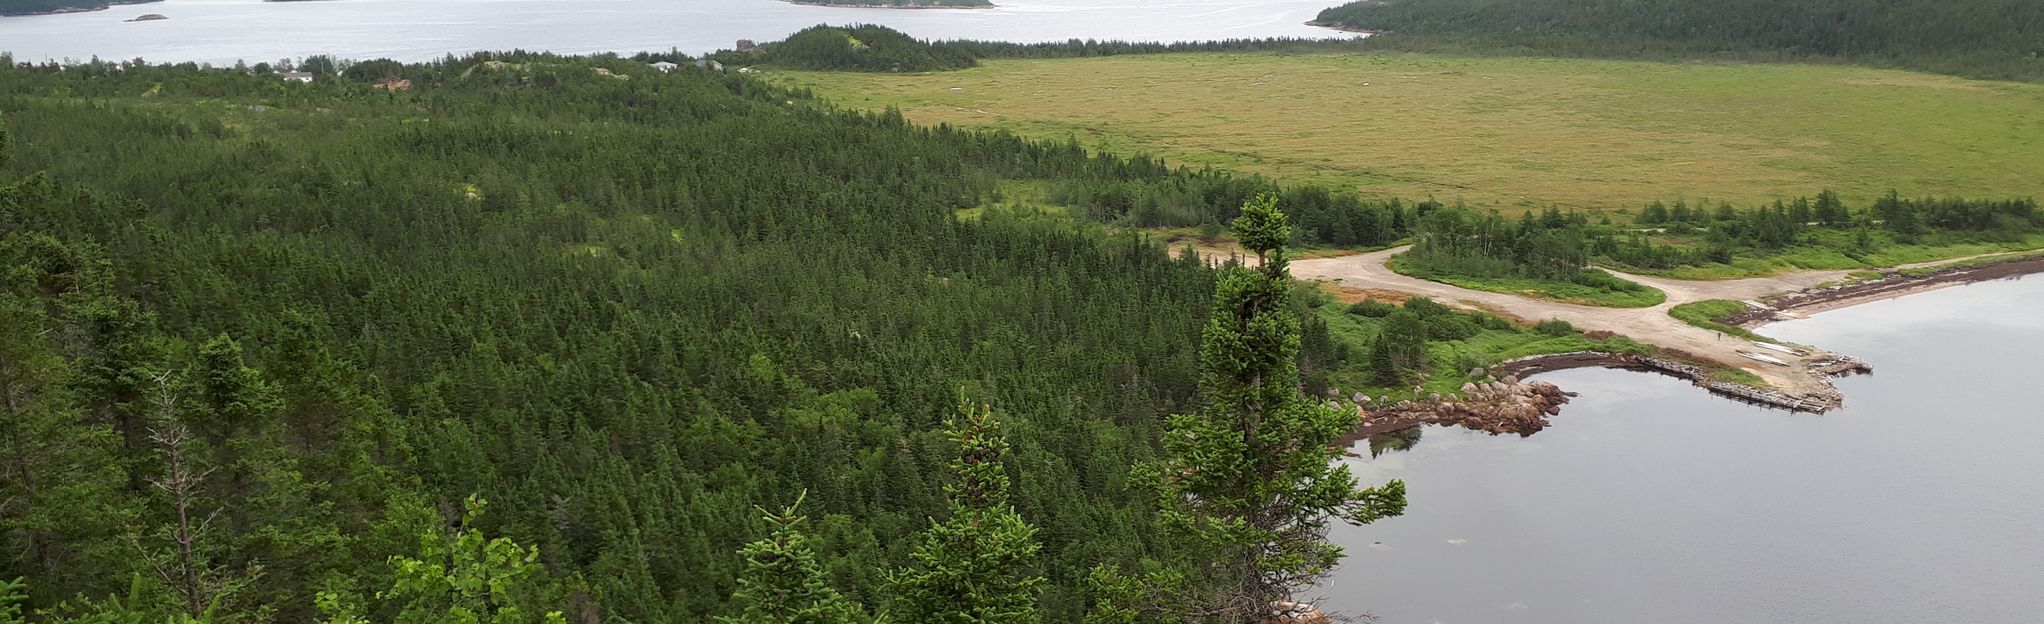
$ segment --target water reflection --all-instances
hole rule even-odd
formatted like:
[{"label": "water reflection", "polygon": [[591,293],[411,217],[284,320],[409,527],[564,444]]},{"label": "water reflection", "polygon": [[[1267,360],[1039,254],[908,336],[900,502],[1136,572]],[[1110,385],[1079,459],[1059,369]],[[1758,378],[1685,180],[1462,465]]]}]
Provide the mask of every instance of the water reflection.
[{"label": "water reflection", "polygon": [[1416,426],[1367,437],[1367,442],[1371,458],[1376,458],[1387,452],[1402,451],[1409,450],[1418,443],[1424,431],[1424,427]]}]

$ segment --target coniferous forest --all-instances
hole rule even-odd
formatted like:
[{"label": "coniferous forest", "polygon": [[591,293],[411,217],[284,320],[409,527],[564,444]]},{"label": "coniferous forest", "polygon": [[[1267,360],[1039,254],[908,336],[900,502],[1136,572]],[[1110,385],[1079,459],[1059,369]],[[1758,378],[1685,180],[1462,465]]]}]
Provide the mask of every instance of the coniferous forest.
[{"label": "coniferous forest", "polygon": [[2044,4],[2028,0],[1362,0],[1321,11],[1317,23],[1386,32],[1388,36],[1372,38],[1373,46],[1416,49],[1468,49],[1624,58],[1792,60],[1835,60],[1938,72],[1985,79],[2044,80]]},{"label": "coniferous forest", "polygon": [[[0,268],[0,530],[10,551],[1,564],[0,621],[91,622],[527,622],[865,621],[955,603],[989,621],[1158,621],[1170,600],[1214,600],[1225,577],[1278,565],[1290,579],[1312,578],[1337,551],[1300,542],[1311,567],[1247,552],[1200,510],[1171,512],[1181,522],[1223,534],[1162,531],[1157,492],[1185,474],[1130,469],[1167,463],[1166,415],[1200,412],[1205,432],[1232,426],[1226,405],[1201,407],[1201,338],[1221,273],[1139,237],[1003,209],[992,199],[1001,180],[1042,180],[1083,195],[1175,191],[1207,219],[1228,221],[1272,184],[993,134],[908,126],[897,114],[850,113],[750,78],[685,68],[667,75],[616,57],[479,55],[426,64],[306,62],[314,83],[281,81],[269,67],[213,69],[189,65],[0,63]],[[1235,401],[1284,406],[1312,436],[1333,436],[1343,419],[1297,400],[1297,320],[1249,327],[1282,361]],[[1254,280],[1256,318],[1285,314],[1281,271]],[[1295,237],[1271,198],[1259,214],[1268,254]],[[1293,517],[1312,522],[1345,494],[1324,478]],[[1398,513],[1403,490],[1343,490],[1368,501],[1368,518]],[[1012,590],[958,596],[961,585]]]}]

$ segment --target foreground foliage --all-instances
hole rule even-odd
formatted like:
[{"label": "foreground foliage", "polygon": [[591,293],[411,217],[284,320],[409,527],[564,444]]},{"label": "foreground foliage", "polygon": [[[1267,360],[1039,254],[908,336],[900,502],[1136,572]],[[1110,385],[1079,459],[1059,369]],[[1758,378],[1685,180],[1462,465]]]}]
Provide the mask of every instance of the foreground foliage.
[{"label": "foreground foliage", "polygon": [[1292,233],[1274,198],[1264,197],[1245,207],[1233,230],[1245,248],[1257,254],[1258,268],[1229,270],[1218,286],[1213,313],[1203,333],[1202,367],[1205,404],[1197,413],[1172,415],[1164,441],[1170,457],[1159,476],[1167,511],[1164,522],[1197,544],[1194,573],[1212,582],[1193,591],[1190,612],[1222,622],[1259,622],[1288,614],[1294,593],[1325,577],[1342,556],[1342,549],[1325,540],[1329,520],[1361,524],[1402,514],[1406,504],[1404,483],[1394,480],[1379,487],[1361,488],[1343,463],[1335,440],[1355,427],[1360,417],[1353,409],[1320,405],[1300,393],[1297,357],[1300,346],[1299,322],[1286,302],[1291,288],[1284,245]]}]

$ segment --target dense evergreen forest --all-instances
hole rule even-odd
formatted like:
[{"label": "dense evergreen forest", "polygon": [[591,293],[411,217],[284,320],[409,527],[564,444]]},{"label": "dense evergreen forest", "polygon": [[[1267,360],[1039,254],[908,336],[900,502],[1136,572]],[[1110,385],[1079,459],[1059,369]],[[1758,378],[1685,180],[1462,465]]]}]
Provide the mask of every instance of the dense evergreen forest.
[{"label": "dense evergreen forest", "polygon": [[1135,42],[1115,40],[1072,39],[1067,41],[1026,43],[974,40],[959,40],[943,41],[938,44],[966,49],[978,58],[1065,58],[1189,52],[1243,52],[1250,51],[1321,52],[1363,49],[1363,40],[1331,38],[1297,38],[1277,37],[1184,42]]},{"label": "dense evergreen forest", "polygon": [[1363,0],[1324,10],[1316,21],[1336,26],[1389,32],[1372,40],[1373,46],[1413,49],[1472,49],[1619,58],[1725,58],[1767,60],[1833,59],[1991,79],[2044,80],[2044,4],[2030,0]]},{"label": "dense evergreen forest", "polygon": [[[1053,621],[1154,621],[1164,596],[1213,601],[1227,574],[1266,569],[1305,579],[1337,552],[1300,542],[1280,561],[1198,529],[1214,506],[1175,511],[1191,532],[1159,531],[1154,485],[1194,475],[1191,467],[1133,482],[1130,469],[1185,456],[1164,446],[1165,415],[1204,410],[1172,427],[1228,427],[1229,410],[1196,401],[1203,383],[1233,383],[1198,356],[1217,284],[1236,283],[1216,320],[1287,314],[1281,270],[1225,281],[1198,259],[1082,222],[1003,210],[995,197],[1003,180],[1037,180],[1110,210],[1169,192],[1198,221],[1235,221],[1250,198],[1267,195],[1255,241],[1274,259],[1297,234],[1276,208],[1383,239],[1392,218],[1319,191],[1111,156],[994,133],[911,127],[895,113],[850,113],[747,77],[692,69],[665,74],[617,57],[474,56],[428,64],[303,62],[314,83],[281,81],[268,67],[0,64],[0,373],[0,528],[10,549],[1,569],[0,621],[283,621],[696,622],[750,608],[795,586],[809,614],[913,613],[901,596],[936,596]],[[1315,452],[1275,474],[1314,482],[1316,505],[1336,503],[1315,438],[1339,434],[1342,413],[1285,398],[1327,342],[1324,326],[1255,321],[1283,370],[1253,372],[1254,395],[1229,395],[1303,420],[1258,461]],[[982,518],[1006,528],[1000,567],[947,570],[944,518]],[[1366,491],[1368,506],[1341,508],[1351,521],[1397,513],[1403,490]],[[1029,592],[982,599],[943,593],[962,579]],[[999,449],[998,477],[957,466],[960,447],[972,458]],[[1319,522],[1329,510],[1297,507],[1257,517]],[[1181,483],[1190,498],[1242,483]]]},{"label": "dense evergreen forest", "polygon": [[0,16],[41,14],[74,11],[99,10],[115,5],[148,3],[161,0],[0,0]]}]

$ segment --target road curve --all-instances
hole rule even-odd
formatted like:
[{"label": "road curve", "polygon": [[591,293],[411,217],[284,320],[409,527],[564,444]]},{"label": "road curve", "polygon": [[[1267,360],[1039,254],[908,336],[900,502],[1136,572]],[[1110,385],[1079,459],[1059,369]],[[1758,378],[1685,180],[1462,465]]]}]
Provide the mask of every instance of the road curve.
[{"label": "road curve", "polygon": [[1750,300],[1771,294],[1801,289],[1844,278],[1846,271],[1806,271],[1761,278],[1714,281],[1681,280],[1614,273],[1618,276],[1660,289],[1667,294],[1667,302],[1649,308],[1612,308],[1572,304],[1476,290],[1400,275],[1385,266],[1390,257],[1411,248],[1407,246],[1356,255],[1296,260],[1289,265],[1293,276],[1300,279],[1328,281],[1341,288],[1375,288],[1426,296],[1440,301],[1493,310],[1533,321],[1552,319],[1565,320],[1580,329],[1609,331],[1658,346],[1680,350],[1722,365],[1744,368],[1779,388],[1796,392],[1811,392],[1823,386],[1823,382],[1797,368],[1760,364],[1737,355],[1737,350],[1754,350],[1745,340],[1686,324],[1667,314],[1669,308],[1683,303],[1713,299]]}]

